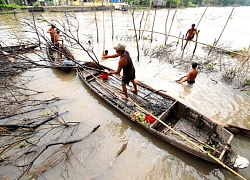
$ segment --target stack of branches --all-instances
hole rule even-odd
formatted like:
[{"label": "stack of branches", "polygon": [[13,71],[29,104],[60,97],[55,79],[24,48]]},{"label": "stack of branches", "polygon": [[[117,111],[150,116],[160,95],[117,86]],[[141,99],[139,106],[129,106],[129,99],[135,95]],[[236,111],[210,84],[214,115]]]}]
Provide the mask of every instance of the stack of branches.
[{"label": "stack of branches", "polygon": [[42,55],[36,54],[40,56],[37,61],[29,59],[25,54],[18,54],[17,52],[13,52],[15,59],[11,62],[8,56],[1,52],[0,57],[1,65],[0,92],[0,162],[1,170],[0,177],[7,179],[31,179],[37,177],[46,171],[67,160],[73,152],[71,148],[73,144],[83,140],[85,138],[91,133],[95,131],[99,126],[95,128],[88,134],[82,138],[78,139],[74,138],[80,123],[78,122],[67,122],[62,117],[66,112],[59,114],[59,108],[57,105],[60,98],[58,97],[54,97],[47,99],[38,99],[39,95],[45,92],[41,92],[28,88],[28,83],[33,79],[28,77],[22,77],[22,73],[32,68],[41,68],[45,65],[39,64],[40,60],[39,59],[46,60]]},{"label": "stack of branches", "polygon": [[[243,90],[249,90],[250,88],[250,70],[249,68],[250,64],[249,59],[250,55],[249,53],[249,49],[242,52],[240,53],[243,55],[237,55],[231,52],[227,52],[223,51],[223,49],[230,48],[230,45],[224,46],[226,45],[220,44],[222,45],[218,45],[218,46],[220,50],[216,50],[212,49],[204,48],[203,49],[208,52],[209,56],[207,56],[204,60],[203,67],[207,67],[205,68],[209,70],[214,70],[216,69],[222,71],[222,77],[226,82],[231,84],[235,86],[237,88]],[[237,51],[233,51],[237,53],[239,52]]]},{"label": "stack of branches", "polygon": [[[24,66],[19,61],[14,68],[12,63],[9,62],[7,56],[2,56],[1,60],[5,63],[1,63],[2,68],[5,71],[1,71],[1,77],[5,77],[0,79],[1,84],[0,89],[1,94],[0,99],[0,160],[1,172],[0,176],[6,179],[28,179],[31,177],[35,177],[47,170],[55,166],[67,157],[70,154],[71,144],[79,141],[68,142],[67,139],[73,136],[77,129],[79,124],[78,122],[68,123],[63,120],[58,112],[58,108],[56,105],[60,99],[56,97],[40,100],[36,99],[37,95],[44,92],[39,92],[28,88],[27,84],[30,80],[26,78],[25,79],[20,76],[20,72],[24,71]],[[57,147],[48,151],[46,151],[48,148],[53,146]],[[49,158],[44,160],[44,157]]]},{"label": "stack of branches", "polygon": [[150,63],[152,58],[158,59],[166,62],[172,63],[170,56],[171,54],[174,50],[171,48],[175,45],[172,43],[171,44],[163,45],[159,45],[152,47],[152,45],[150,44],[144,44],[142,47],[143,52],[144,56],[148,56],[150,59]]}]

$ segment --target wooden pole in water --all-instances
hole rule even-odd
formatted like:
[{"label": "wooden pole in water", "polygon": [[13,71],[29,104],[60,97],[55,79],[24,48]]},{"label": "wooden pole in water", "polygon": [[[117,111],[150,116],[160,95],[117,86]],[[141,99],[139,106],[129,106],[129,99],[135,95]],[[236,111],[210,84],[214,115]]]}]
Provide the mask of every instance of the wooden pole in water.
[{"label": "wooden pole in water", "polygon": [[153,21],[151,35],[151,44],[153,40],[153,32],[155,20],[156,14],[156,10],[155,8],[154,20]]},{"label": "wooden pole in water", "polygon": [[169,7],[166,19],[165,26],[165,35],[166,33],[165,38],[165,46],[167,43],[167,23],[168,19],[171,6],[170,4],[170,7]]},{"label": "wooden pole in water", "polygon": [[167,33],[166,41],[168,41],[168,37],[170,33],[173,23],[175,16],[177,12],[178,7],[180,3],[180,0],[178,0],[176,9],[175,10],[174,15],[173,15],[171,23],[168,34]]},{"label": "wooden pole in water", "polygon": [[228,23],[230,18],[231,18],[233,12],[237,4],[238,0],[236,0],[235,3],[235,4],[227,20],[226,24],[225,24],[223,29],[220,35],[215,44],[215,46],[216,46],[222,35]]},{"label": "wooden pole in water", "polygon": [[138,52],[137,56],[137,60],[139,63],[139,48],[138,39],[137,32],[135,27],[134,14],[134,9],[130,11],[132,16],[134,29],[136,41],[137,47],[137,54]]},{"label": "wooden pole in water", "polygon": [[114,38],[114,28],[113,17],[113,13],[112,8],[110,8],[111,10],[111,17],[112,31],[112,41]]},{"label": "wooden pole in water", "polygon": [[143,20],[144,14],[144,13],[143,11],[140,23],[139,30],[138,38],[140,41],[141,37],[141,36],[140,32],[141,26]]},{"label": "wooden pole in water", "polygon": [[[152,1],[150,1],[150,6],[149,6],[146,18],[144,26],[144,30],[145,29],[147,23],[148,17],[150,13]],[[142,39],[143,35],[144,31],[142,31],[141,37]]]},{"label": "wooden pole in water", "polygon": [[[138,109],[147,114],[151,116],[157,120],[157,121],[161,123],[170,130],[177,135],[178,135],[183,138],[183,139],[191,144],[195,147],[199,149],[204,153],[208,155],[208,156],[219,164],[221,165],[228,170],[239,177],[244,180],[248,180],[242,176],[226,165],[217,158],[208,153],[201,147],[197,144],[193,142],[189,139],[184,136],[169,126],[164,122],[157,117],[152,114],[143,108],[135,102],[133,100],[129,99],[128,100],[128,101],[135,105]],[[124,95],[120,93],[109,85],[105,83],[100,80],[95,76],[93,74],[93,76],[98,82],[102,84],[109,89],[121,96],[123,96]],[[91,74],[88,70],[84,69],[83,70]]]},{"label": "wooden pole in water", "polygon": [[105,21],[104,23],[105,20],[104,15],[104,11],[103,13],[103,54],[105,51]]}]

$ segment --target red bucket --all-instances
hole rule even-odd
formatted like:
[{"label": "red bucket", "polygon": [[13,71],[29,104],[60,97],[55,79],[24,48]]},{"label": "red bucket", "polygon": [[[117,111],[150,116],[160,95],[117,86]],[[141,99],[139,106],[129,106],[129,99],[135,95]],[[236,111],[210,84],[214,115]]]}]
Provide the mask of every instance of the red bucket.
[{"label": "red bucket", "polygon": [[107,80],[109,76],[108,75],[107,73],[101,73],[101,76],[103,80]]},{"label": "red bucket", "polygon": [[148,123],[153,123],[155,120],[155,118],[150,115],[146,115],[145,118]]}]

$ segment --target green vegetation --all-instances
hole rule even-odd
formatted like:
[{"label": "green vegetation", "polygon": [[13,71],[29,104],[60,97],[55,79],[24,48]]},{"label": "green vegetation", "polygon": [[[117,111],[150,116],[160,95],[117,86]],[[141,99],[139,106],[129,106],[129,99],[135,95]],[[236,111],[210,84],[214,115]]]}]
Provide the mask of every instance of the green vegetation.
[{"label": "green vegetation", "polygon": [[215,62],[211,63],[206,65],[207,69],[211,70],[215,68],[214,67],[218,64]]},{"label": "green vegetation", "polygon": [[245,83],[245,85],[250,85],[250,79],[248,78],[246,78]]},{"label": "green vegetation", "polygon": [[[176,8],[177,6],[180,7],[196,7],[208,5],[208,4],[212,6],[231,6],[235,4],[235,0],[215,0],[211,1],[207,0],[162,0],[163,4],[163,7],[167,7]],[[137,5],[149,7],[152,2],[152,6],[153,5],[153,1],[151,0],[127,0],[126,2],[131,5],[135,6]],[[239,0],[237,5],[248,6],[250,5],[250,0]]]},{"label": "green vegetation", "polygon": [[33,7],[39,7],[40,5],[39,1],[36,1],[33,5]]},{"label": "green vegetation", "polygon": [[26,6],[21,5],[21,6],[17,4],[0,4],[0,8],[7,9],[12,9],[25,8]]}]

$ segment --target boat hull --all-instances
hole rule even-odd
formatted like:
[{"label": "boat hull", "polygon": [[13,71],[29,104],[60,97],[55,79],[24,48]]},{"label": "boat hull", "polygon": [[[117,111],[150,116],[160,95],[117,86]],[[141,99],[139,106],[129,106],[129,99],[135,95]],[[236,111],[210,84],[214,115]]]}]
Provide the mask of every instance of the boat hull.
[{"label": "boat hull", "polygon": [[76,60],[75,60],[73,55],[72,54],[68,49],[67,47],[63,45],[63,46],[60,47],[60,50],[62,54],[63,57],[64,55],[64,60],[61,60],[58,55],[58,51],[56,47],[52,44],[47,44],[46,47],[46,52],[49,62],[53,68],[57,68],[62,70],[68,72],[73,68],[74,70],[76,67]]}]

